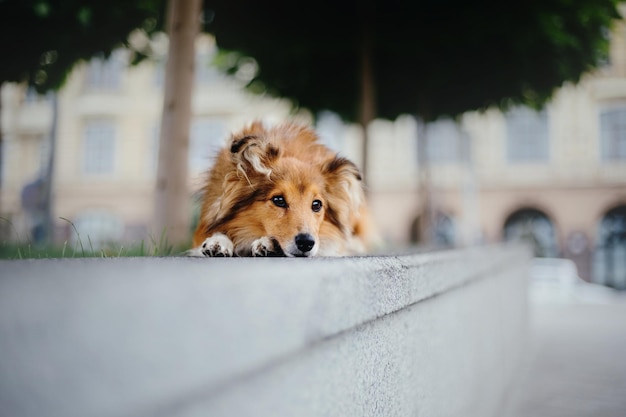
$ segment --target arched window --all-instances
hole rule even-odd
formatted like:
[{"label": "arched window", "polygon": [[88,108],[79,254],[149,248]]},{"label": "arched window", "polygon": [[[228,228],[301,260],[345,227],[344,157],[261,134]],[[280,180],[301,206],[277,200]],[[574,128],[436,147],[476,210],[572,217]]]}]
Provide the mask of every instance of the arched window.
[{"label": "arched window", "polygon": [[434,222],[434,227],[432,228],[433,238],[433,243],[438,246],[444,246],[449,247],[454,246],[456,239],[456,233],[454,221],[451,217],[443,213],[439,212],[435,215]]},{"label": "arched window", "polygon": [[601,221],[598,227],[598,234],[597,245],[594,258],[593,281],[602,284],[612,287],[622,289],[626,289],[626,206],[619,206],[609,211],[608,211]]},{"label": "arched window", "polygon": [[434,214],[431,225],[426,229],[430,231],[430,236],[428,240],[424,241],[424,232],[422,229],[422,224],[423,219],[421,215],[416,217],[412,222],[410,228],[410,242],[414,244],[423,243],[440,247],[453,247],[456,243],[456,226],[453,218],[439,211]]},{"label": "arched window", "polygon": [[559,252],[556,237],[555,227],[552,222],[545,213],[535,209],[528,208],[519,210],[511,214],[507,219],[504,226],[504,239],[508,241],[515,240],[523,240],[529,242],[533,245],[535,256],[542,257],[557,257]]}]

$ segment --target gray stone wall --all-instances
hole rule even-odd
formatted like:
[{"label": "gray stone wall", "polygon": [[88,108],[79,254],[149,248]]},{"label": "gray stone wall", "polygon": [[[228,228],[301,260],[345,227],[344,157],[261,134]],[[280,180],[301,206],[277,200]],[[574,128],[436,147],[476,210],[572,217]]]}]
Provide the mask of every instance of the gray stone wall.
[{"label": "gray stone wall", "polygon": [[225,259],[143,258],[0,261],[0,416],[256,416],[498,416],[521,364],[527,337],[526,277],[529,252],[518,246],[498,246],[402,256],[305,259]]}]

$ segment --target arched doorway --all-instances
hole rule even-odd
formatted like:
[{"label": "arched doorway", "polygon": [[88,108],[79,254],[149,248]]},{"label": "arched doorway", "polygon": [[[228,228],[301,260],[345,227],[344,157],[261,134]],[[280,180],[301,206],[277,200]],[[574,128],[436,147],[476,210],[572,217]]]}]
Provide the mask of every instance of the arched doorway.
[{"label": "arched doorway", "polygon": [[451,247],[455,245],[456,239],[456,230],[454,220],[449,216],[439,211],[435,216],[434,221],[434,226],[432,230],[432,238],[435,245],[443,247]]},{"label": "arched doorway", "polygon": [[437,211],[433,217],[432,223],[428,229],[430,232],[430,236],[426,237],[421,227],[422,219],[421,215],[416,217],[412,222],[410,228],[410,240],[412,244],[424,244],[432,245],[436,247],[453,247],[456,243],[456,228],[454,219],[441,211]]},{"label": "arched doorway", "polygon": [[622,205],[609,210],[602,219],[598,227],[598,234],[597,245],[594,258],[594,262],[593,281],[607,286],[622,289],[626,289],[626,205]]},{"label": "arched doorway", "polygon": [[546,214],[539,210],[530,208],[525,208],[513,212],[506,220],[504,226],[504,239],[508,241],[519,240],[523,240],[531,243],[534,249],[534,255],[538,257],[557,257],[559,253],[555,228],[553,223]]}]

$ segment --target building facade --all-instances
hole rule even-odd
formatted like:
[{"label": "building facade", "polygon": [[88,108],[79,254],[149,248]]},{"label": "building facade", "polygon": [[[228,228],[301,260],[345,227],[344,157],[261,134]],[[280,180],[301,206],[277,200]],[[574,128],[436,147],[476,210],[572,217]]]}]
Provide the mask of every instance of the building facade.
[{"label": "building facade", "polygon": [[[564,85],[543,110],[538,112],[523,107],[467,113],[458,121],[440,120],[421,127],[411,119],[400,120],[393,124],[379,122],[373,127],[378,139],[373,140],[371,186],[372,205],[381,228],[391,241],[425,241],[446,246],[459,246],[521,238],[531,241],[538,256],[573,258],[583,279],[626,289],[626,35],[623,25],[618,25],[613,36],[610,62],[602,69],[586,76],[578,85]],[[420,230],[420,216],[430,215],[431,230]],[[413,164],[406,164],[407,153],[412,155]],[[389,153],[387,159],[377,157]]]}]

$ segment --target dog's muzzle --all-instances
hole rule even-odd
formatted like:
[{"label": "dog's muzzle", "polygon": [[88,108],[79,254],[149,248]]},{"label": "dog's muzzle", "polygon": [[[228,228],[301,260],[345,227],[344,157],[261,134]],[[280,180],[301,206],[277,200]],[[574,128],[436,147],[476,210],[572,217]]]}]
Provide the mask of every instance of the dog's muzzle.
[{"label": "dog's muzzle", "polygon": [[295,256],[310,256],[310,251],[314,248],[315,244],[315,240],[311,234],[305,233],[299,233],[295,238],[295,242],[297,249],[301,253]]}]

